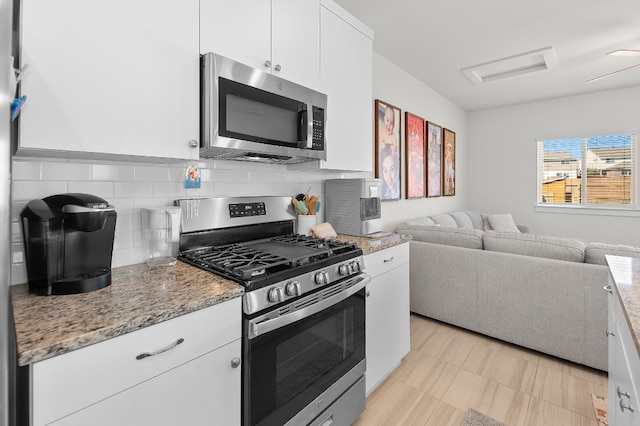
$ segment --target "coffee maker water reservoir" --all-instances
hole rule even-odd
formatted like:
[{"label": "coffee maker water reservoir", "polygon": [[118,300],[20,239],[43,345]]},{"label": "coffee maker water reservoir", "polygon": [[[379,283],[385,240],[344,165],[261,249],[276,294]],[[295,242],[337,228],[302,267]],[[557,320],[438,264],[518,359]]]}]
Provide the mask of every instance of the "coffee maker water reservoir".
[{"label": "coffee maker water reservoir", "polygon": [[111,284],[111,263],[116,220],[117,215],[114,208],[101,198],[89,194],[67,193],[30,201],[21,212],[21,219],[29,288],[30,292],[42,295],[53,295],[83,293],[103,288]]}]

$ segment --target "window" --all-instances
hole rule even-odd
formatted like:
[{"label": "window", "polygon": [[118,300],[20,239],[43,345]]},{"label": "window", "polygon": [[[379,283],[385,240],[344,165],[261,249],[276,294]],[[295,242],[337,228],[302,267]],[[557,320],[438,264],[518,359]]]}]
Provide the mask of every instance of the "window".
[{"label": "window", "polygon": [[538,141],[538,205],[554,204],[559,205],[586,205],[592,207],[635,207],[637,202],[635,195],[636,154],[637,134],[622,134],[617,135]]}]

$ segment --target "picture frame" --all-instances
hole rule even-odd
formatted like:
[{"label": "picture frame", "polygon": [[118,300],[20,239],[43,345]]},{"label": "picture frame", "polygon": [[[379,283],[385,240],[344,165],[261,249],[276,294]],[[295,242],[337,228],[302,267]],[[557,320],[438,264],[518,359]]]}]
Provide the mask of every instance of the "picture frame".
[{"label": "picture frame", "polygon": [[381,182],[381,200],[397,200],[401,198],[401,138],[400,134],[401,124],[401,109],[393,105],[376,98],[374,107],[375,137],[375,177],[380,178]]},{"label": "picture frame", "polygon": [[409,112],[405,112],[405,190],[405,195],[407,199],[418,198],[424,198],[426,195],[426,188],[425,181],[426,177],[425,168],[425,120],[418,116]]},{"label": "picture frame", "polygon": [[443,133],[443,172],[442,170],[443,178],[443,196],[455,196],[455,172],[456,164],[455,160],[456,148],[456,133],[450,130],[451,129],[444,128]]},{"label": "picture frame", "polygon": [[426,167],[427,175],[427,197],[436,197],[442,195],[442,126],[436,124],[432,122],[427,122],[427,163]]}]

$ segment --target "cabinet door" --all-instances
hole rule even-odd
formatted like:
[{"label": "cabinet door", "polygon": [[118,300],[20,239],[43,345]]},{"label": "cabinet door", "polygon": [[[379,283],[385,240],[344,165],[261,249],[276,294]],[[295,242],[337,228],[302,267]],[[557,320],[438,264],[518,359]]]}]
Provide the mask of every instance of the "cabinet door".
[{"label": "cabinet door", "polygon": [[320,6],[318,0],[272,0],[272,41],[271,45],[273,73],[283,78],[314,89],[319,91],[320,71]]},{"label": "cabinet door", "polygon": [[381,382],[400,362],[402,358],[410,350],[409,271],[409,265],[405,264],[397,268],[375,277],[367,287],[368,291],[366,302],[366,353],[367,363],[366,384],[367,394]]},{"label": "cabinet door", "polygon": [[241,344],[239,339],[220,348],[84,409],[51,424],[58,426],[83,426],[144,425],[239,425],[241,412],[241,367],[232,368],[232,359],[241,357]]},{"label": "cabinet door", "polygon": [[614,370],[609,372],[609,424],[618,426],[635,425],[640,424],[640,412],[638,388],[640,381],[640,359],[625,315],[621,304],[614,290],[614,294],[610,297],[614,299],[614,311],[613,318],[616,325],[615,331]]},{"label": "cabinet door", "polygon": [[23,0],[22,5],[22,63],[30,66],[21,83],[21,92],[29,98],[21,112],[19,154],[40,153],[90,158],[119,155],[182,159],[197,158],[197,151],[187,145],[189,140],[198,139],[199,120],[198,0],[141,0],[133,2],[123,0],[99,1],[67,0],[61,3],[42,0]]},{"label": "cabinet door", "polygon": [[328,99],[326,133],[327,161],[321,161],[320,167],[327,169],[365,171],[372,172],[373,160],[372,119],[373,115],[372,88],[372,39],[330,10],[322,6],[321,14],[321,91],[327,94]]},{"label": "cabinet door", "polygon": [[217,0],[200,0],[200,53],[213,52],[261,70],[268,70],[265,66],[265,62],[271,58],[271,2],[266,0],[247,0],[239,1]]}]

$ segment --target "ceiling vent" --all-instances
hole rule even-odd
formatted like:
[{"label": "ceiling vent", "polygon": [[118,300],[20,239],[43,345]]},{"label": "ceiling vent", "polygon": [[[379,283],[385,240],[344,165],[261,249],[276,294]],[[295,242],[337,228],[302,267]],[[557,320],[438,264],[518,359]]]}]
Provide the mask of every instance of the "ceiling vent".
[{"label": "ceiling vent", "polygon": [[462,71],[475,85],[479,85],[508,78],[529,74],[535,72],[547,70],[556,65],[556,59],[553,47],[547,47],[545,48],[536,50],[493,61],[488,62],[463,69]]}]

